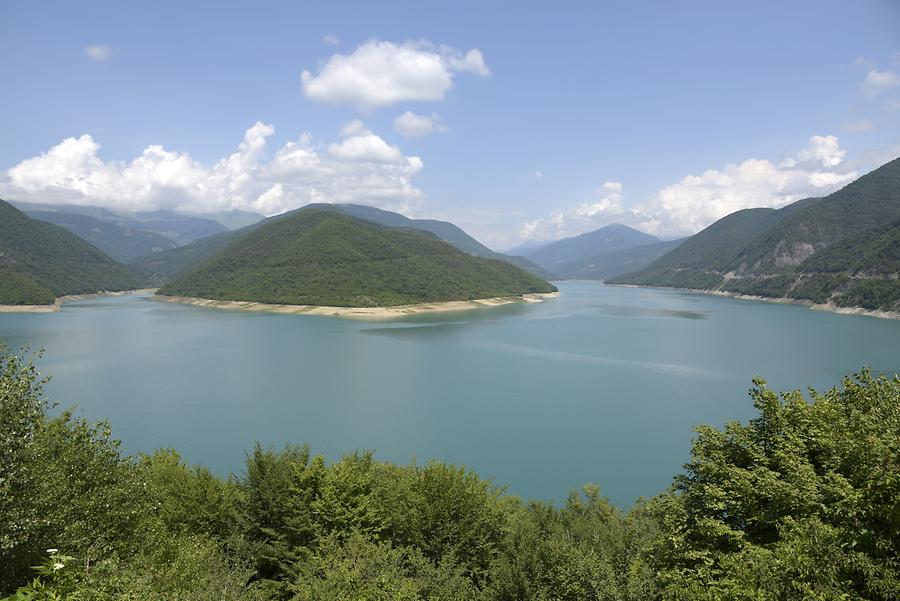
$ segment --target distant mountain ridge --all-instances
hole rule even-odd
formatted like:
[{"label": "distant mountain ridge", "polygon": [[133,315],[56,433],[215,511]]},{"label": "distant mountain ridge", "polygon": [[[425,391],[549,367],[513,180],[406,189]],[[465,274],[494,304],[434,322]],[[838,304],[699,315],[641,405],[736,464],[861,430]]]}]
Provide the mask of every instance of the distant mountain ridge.
[{"label": "distant mountain ridge", "polygon": [[51,304],[59,296],[131,289],[141,287],[141,280],[128,269],[64,228],[29,217],[9,203],[0,200],[0,304],[12,305]]},{"label": "distant mountain ridge", "polygon": [[642,245],[660,242],[658,238],[644,233],[623,224],[612,224],[599,229],[546,244],[531,250],[526,249],[523,254],[526,258],[551,271],[563,275],[560,271],[565,265],[577,261],[581,261],[604,253],[624,250]]},{"label": "distant mountain ridge", "polygon": [[507,251],[519,253],[563,279],[604,279],[640,269],[679,245],[682,240],[662,241],[653,236],[622,224],[612,224],[593,231],[551,242],[527,242]]},{"label": "distant mountain ridge", "polygon": [[232,210],[196,215],[181,214],[170,210],[129,212],[125,211],[113,211],[102,207],[86,205],[38,203],[11,201],[13,205],[34,218],[62,226],[96,246],[117,260],[123,262],[129,262],[144,255],[165,250],[225,231],[242,228],[262,220],[262,215],[246,211]]},{"label": "distant mountain ridge", "polygon": [[224,232],[200,239],[181,247],[143,257],[134,261],[130,264],[155,284],[160,284],[196,268],[223,250],[230,244],[264,225],[293,215],[302,211],[329,208],[372,223],[390,227],[403,227],[429,232],[462,251],[475,256],[498,259],[515,265],[545,280],[554,279],[555,275],[521,257],[510,257],[490,250],[452,223],[435,220],[414,220],[399,214],[363,205],[343,204],[311,204],[234,231]]},{"label": "distant mountain ridge", "polygon": [[900,311],[900,271],[898,267],[900,215],[900,159],[895,159],[827,196],[802,200],[781,209],[752,209],[736,212],[717,221],[643,269],[611,280],[617,283],[715,290],[777,298],[786,298],[877,310]]},{"label": "distant mountain ridge", "polygon": [[53,211],[30,210],[25,213],[31,218],[61,226],[99,249],[117,261],[126,263],[149,254],[177,247],[177,243],[159,233],[136,228],[127,220],[114,220],[100,219],[86,214],[68,213]]},{"label": "distant mountain ridge", "polygon": [[158,294],[220,300],[253,301],[262,303],[346,307],[376,307],[475,299],[555,291],[552,285],[504,261],[478,257],[464,252],[441,240],[435,234],[409,228],[391,228],[353,217],[334,207],[324,206],[297,210],[279,219],[270,220],[232,242],[207,262],[161,287]]}]

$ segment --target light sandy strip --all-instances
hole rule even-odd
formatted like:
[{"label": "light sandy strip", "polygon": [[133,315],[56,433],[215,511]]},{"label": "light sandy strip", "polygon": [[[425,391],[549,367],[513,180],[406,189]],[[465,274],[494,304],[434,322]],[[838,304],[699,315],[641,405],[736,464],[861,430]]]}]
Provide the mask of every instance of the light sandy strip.
[{"label": "light sandy strip", "polygon": [[321,315],[354,319],[389,319],[418,314],[457,311],[500,306],[518,303],[537,303],[549,298],[559,297],[559,292],[528,294],[517,296],[469,300],[384,307],[348,307],[268,304],[249,301],[226,301],[187,297],[155,295],[149,298],[165,302],[221,309],[288,314]]}]

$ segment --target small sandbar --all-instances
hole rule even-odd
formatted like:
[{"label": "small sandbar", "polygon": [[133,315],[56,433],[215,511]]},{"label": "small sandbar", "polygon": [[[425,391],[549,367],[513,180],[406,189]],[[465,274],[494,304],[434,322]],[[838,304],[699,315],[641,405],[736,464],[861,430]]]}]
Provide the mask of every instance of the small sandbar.
[{"label": "small sandbar", "polygon": [[228,301],[176,296],[154,295],[151,299],[165,302],[220,309],[287,314],[317,315],[366,320],[392,319],[415,314],[459,311],[494,307],[520,303],[539,303],[546,299],[559,297],[559,292],[526,294],[518,296],[500,297],[481,299],[383,307],[349,307],[271,304],[248,301]]}]

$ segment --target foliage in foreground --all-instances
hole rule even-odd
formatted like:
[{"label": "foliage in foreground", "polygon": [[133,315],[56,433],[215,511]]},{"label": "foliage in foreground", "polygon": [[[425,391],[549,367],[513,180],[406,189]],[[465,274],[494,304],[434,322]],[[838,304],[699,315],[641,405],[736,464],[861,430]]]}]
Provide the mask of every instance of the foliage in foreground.
[{"label": "foliage in foreground", "polygon": [[221,479],[203,468],[187,466],[173,450],[135,458],[122,455],[106,424],[92,424],[66,413],[50,417],[37,372],[27,360],[0,350],[0,594],[16,600],[209,599],[329,600],[534,599],[898,599],[900,588],[900,379],[874,378],[867,371],[845,380],[842,387],[804,399],[797,391],[778,396],[757,380],[750,394],[760,415],[748,424],[730,423],[723,430],[700,426],[691,459],[670,490],[623,513],[588,485],[559,509],[547,503],[524,503],[465,469],[437,462],[402,466],[375,460],[371,453],[356,452],[330,465],[304,447],[252,450],[243,476]]}]

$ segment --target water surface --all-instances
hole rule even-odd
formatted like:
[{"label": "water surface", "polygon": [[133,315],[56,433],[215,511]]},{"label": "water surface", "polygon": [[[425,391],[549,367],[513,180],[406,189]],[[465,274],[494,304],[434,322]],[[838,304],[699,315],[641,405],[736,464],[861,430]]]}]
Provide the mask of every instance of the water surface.
[{"label": "water surface", "polygon": [[47,349],[40,368],[53,377],[48,395],[91,419],[108,419],[130,453],[173,446],[187,459],[223,473],[242,471],[245,451],[256,442],[273,446],[306,442],[333,460],[357,448],[374,449],[380,458],[400,462],[437,458],[469,466],[524,497],[561,500],[569,490],[591,481],[620,506],[661,491],[688,458],[693,425],[751,418],[753,409],[746,392],[757,374],[779,389],[815,387],[823,390],[864,365],[886,372],[900,371],[900,321],[831,314],[798,307],[660,290],[609,287],[593,282],[562,282],[560,298],[537,304],[408,317],[400,321],[372,323],[313,316],[260,314],[159,303],[140,296],[98,299],[67,304],[56,314],[0,314],[0,333],[10,345]]}]

